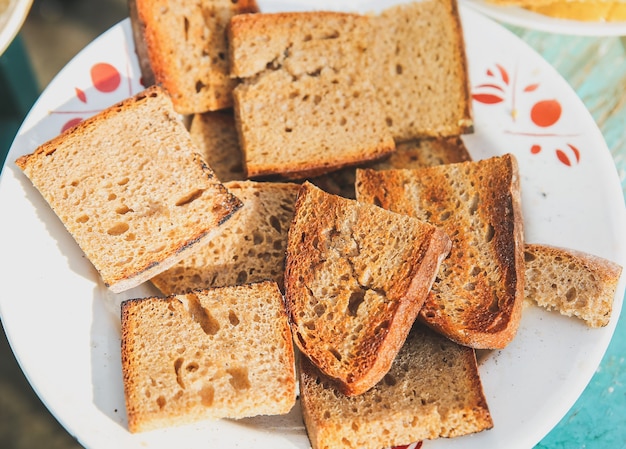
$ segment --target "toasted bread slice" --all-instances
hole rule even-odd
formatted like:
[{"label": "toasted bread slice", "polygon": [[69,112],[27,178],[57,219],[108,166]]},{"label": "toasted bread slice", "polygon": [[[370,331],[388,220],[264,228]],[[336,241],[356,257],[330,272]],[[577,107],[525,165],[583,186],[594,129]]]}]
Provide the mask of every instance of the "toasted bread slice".
[{"label": "toasted bread slice", "polygon": [[484,160],[443,165],[415,170],[357,170],[357,199],[425,220],[445,231],[452,238],[453,244],[449,257],[443,262],[435,284],[420,314],[420,319],[458,343],[481,349],[503,348],[513,339],[519,326],[524,295],[523,228],[521,211],[519,177],[516,159],[511,154]]},{"label": "toasted bread slice", "polygon": [[611,316],[616,288],[622,271],[621,266],[609,260],[580,251],[548,245],[534,244],[526,244],[524,253],[526,282],[524,297],[549,310],[555,310],[564,315],[576,317],[582,320],[590,327],[602,327],[608,324]]},{"label": "toasted bread slice", "polygon": [[220,228],[216,237],[189,257],[151,279],[152,283],[164,294],[184,293],[195,289],[235,285],[266,280],[275,280],[281,289],[283,285],[285,254],[288,230],[292,219],[297,194],[301,186],[291,183],[278,183],[243,181],[231,181],[224,185],[243,202],[243,207],[235,216]]},{"label": "toasted bread slice", "polygon": [[329,380],[305,358],[299,360],[301,406],[305,424],[313,449],[331,448],[346,448],[375,449],[407,445],[413,442],[442,437],[456,437],[492,428],[493,424],[480,380],[474,350],[457,344],[422,325],[416,323],[385,377],[370,390],[359,396],[349,397],[337,391]]},{"label": "toasted bread slice", "polygon": [[183,124],[173,109],[168,94],[154,85],[142,93],[109,108],[39,147],[33,154],[22,156],[16,162],[50,205],[111,290],[118,292],[134,287],[173,265],[210,240],[219,226],[241,207],[241,202],[226,189],[202,159]]},{"label": "toasted bread slice", "polygon": [[471,161],[472,159],[463,141],[458,135],[454,137],[434,138],[424,138],[402,142],[397,144],[397,150],[388,157],[380,161],[371,164],[367,167],[378,170],[397,169],[414,169],[461,162]]},{"label": "toasted bread slice", "polygon": [[412,169],[473,160],[461,138],[457,136],[448,138],[425,138],[397,143],[395,152],[382,160],[354,167],[349,167],[311,179],[311,182],[328,192],[353,199],[356,197],[355,188],[356,167],[369,168],[380,170],[399,168]]},{"label": "toasted bread slice", "polygon": [[199,149],[206,162],[214,171],[217,177],[223,182],[246,179],[243,167],[242,154],[238,140],[237,132],[232,111],[220,111],[218,112],[209,112],[202,114],[196,114],[192,117],[189,130],[192,139]]},{"label": "toasted bread slice", "polygon": [[297,199],[294,218],[288,237],[285,276],[285,296],[295,341],[303,353],[326,374],[337,381],[338,386],[346,395],[356,395],[368,390],[385,375],[406,337],[429,291],[440,263],[450,249],[450,240],[447,235],[433,226],[410,217],[327,193],[305,181]]},{"label": "toasted bread slice", "polygon": [[293,345],[281,294],[274,282],[263,283],[196,291],[191,293],[163,298],[153,297],[129,300],[122,303],[122,369],[129,430],[137,432],[190,423],[203,419],[240,418],[258,415],[286,414],[290,411],[296,401],[296,380]]},{"label": "toasted bread slice", "polygon": [[175,110],[181,114],[199,113],[221,109],[232,106],[232,91],[237,81],[229,77],[228,44],[226,38],[226,28],[232,16],[242,13],[249,13],[259,11],[255,0],[202,0],[195,2],[188,2],[181,0],[132,0],[130,7],[134,33],[135,45],[138,49],[145,82],[152,80],[166,89],[172,97]]},{"label": "toasted bread slice", "polygon": [[243,80],[233,91],[235,115],[247,176],[253,178],[272,175],[295,179],[318,175],[344,167],[380,158],[394,150],[395,143],[388,129],[374,88],[367,74],[368,52],[371,31],[369,18],[354,14],[331,12],[300,12],[298,13],[246,14],[233,17],[229,30],[231,73]]},{"label": "toasted bread slice", "polygon": [[390,7],[374,18],[375,36],[372,55],[372,79],[384,109],[386,121],[396,142],[427,136],[454,136],[473,131],[473,124],[468,72],[463,31],[456,0],[422,0]]}]

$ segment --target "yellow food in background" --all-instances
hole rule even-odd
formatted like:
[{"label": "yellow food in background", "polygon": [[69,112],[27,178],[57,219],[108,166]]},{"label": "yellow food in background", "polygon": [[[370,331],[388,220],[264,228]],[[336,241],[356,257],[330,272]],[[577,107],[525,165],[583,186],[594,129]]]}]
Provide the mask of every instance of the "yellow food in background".
[{"label": "yellow food in background", "polygon": [[565,0],[546,4],[530,6],[519,5],[529,10],[545,15],[557,18],[584,21],[626,21],[626,3],[621,2],[599,1],[569,1]]}]

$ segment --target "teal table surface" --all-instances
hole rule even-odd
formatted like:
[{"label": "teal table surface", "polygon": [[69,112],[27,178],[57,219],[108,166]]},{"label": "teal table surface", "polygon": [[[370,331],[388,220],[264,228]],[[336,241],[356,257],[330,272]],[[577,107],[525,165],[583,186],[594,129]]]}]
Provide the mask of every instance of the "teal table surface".
[{"label": "teal table surface", "polygon": [[[622,186],[622,192],[626,191],[626,37],[591,37],[558,35],[506,26],[545,58],[569,83],[587,107],[602,132],[615,162]],[[536,447],[542,449],[605,449],[621,449],[626,447],[626,314],[622,313],[610,345],[598,369],[582,395],[562,420]]]}]

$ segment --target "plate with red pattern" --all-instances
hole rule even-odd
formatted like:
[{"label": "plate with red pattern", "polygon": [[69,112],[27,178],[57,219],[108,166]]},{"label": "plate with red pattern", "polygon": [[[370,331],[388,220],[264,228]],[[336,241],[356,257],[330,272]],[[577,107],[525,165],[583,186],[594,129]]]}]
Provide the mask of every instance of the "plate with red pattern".
[{"label": "plate with red pattern", "polygon": [[[287,416],[212,421],[136,434],[128,433],[121,374],[119,305],[122,300],[155,293],[147,284],[117,295],[108,291],[56,216],[13,162],[17,157],[30,152],[65,129],[143,89],[129,21],[122,21],[89,45],[60,72],[41,95],[21,127],[9,153],[0,181],[2,294],[0,300],[3,325],[15,355],[35,391],[58,420],[86,448],[244,447],[249,448],[310,448],[298,405]],[[466,42],[475,130],[462,138],[475,159],[513,152],[519,162],[526,241],[575,248],[626,265],[626,219],[621,188],[613,161],[599,130],[577,95],[547,62],[506,29],[463,5],[460,9]],[[612,337],[622,304],[625,281],[621,278],[609,326],[592,330],[577,320],[527,306],[515,341],[503,350],[481,354],[479,368],[485,394],[494,422],[494,428],[474,435],[422,442],[421,448],[531,448],[547,434],[569,410],[592,377]],[[267,1],[259,2],[263,11],[322,9],[369,11],[389,6],[385,1]]]}]

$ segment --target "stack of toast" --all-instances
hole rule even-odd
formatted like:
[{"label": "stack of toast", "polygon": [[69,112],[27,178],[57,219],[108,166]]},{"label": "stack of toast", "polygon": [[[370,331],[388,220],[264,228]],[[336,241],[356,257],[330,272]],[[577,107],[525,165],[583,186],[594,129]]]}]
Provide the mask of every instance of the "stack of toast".
[{"label": "stack of toast", "polygon": [[[149,280],[163,295],[124,301],[121,308],[122,364],[129,430],[137,432],[202,420],[288,413],[296,403],[297,384],[304,422],[313,448],[402,446],[422,439],[447,438],[488,430],[493,422],[480,380],[475,349],[503,349],[515,338],[525,298],[598,326],[607,325],[621,268],[610,261],[565,249],[524,243],[518,166],[512,154],[473,161],[460,136],[473,130],[462,29],[455,0],[427,0],[394,7],[374,16],[332,12],[261,13],[253,2],[204,0],[191,7],[175,0],[132,0],[131,14],[145,81],[153,77],[156,85],[82,123],[16,161],[53,209],[112,291],[121,292]],[[555,288],[553,276],[569,269]]]}]

